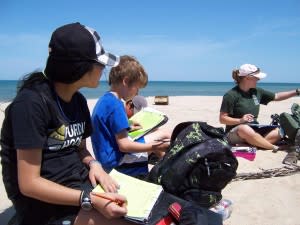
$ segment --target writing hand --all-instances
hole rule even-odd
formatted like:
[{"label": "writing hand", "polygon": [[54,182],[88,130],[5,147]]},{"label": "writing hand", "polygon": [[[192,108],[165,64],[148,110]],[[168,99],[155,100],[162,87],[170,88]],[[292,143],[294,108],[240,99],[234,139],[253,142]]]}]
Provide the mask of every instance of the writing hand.
[{"label": "writing hand", "polygon": [[[127,213],[127,201],[125,197],[116,193],[103,193],[103,195],[107,197],[104,198],[100,197],[93,193],[91,193],[91,198],[93,205],[93,207],[107,218],[109,219],[122,217],[126,215]],[[118,202],[121,204],[116,204],[116,202]]]},{"label": "writing hand", "polygon": [[152,143],[153,146],[156,150],[161,151],[165,151],[169,148],[170,144],[170,139],[157,139],[153,141],[156,141]]},{"label": "writing hand", "polygon": [[249,123],[254,121],[254,116],[251,114],[245,114],[242,118],[242,122],[245,123]]},{"label": "writing hand", "polygon": [[158,143],[158,144],[165,143],[170,143],[170,139],[168,138],[166,139],[155,139],[154,141]]}]

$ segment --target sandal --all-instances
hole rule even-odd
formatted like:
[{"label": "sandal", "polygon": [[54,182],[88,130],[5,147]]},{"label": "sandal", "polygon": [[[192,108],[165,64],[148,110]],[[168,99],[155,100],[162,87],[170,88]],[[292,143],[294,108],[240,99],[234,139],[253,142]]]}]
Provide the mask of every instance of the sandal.
[{"label": "sandal", "polygon": [[297,163],[298,157],[298,153],[294,151],[293,152],[289,152],[283,160],[282,164],[283,162],[283,164],[292,165],[296,165]]}]

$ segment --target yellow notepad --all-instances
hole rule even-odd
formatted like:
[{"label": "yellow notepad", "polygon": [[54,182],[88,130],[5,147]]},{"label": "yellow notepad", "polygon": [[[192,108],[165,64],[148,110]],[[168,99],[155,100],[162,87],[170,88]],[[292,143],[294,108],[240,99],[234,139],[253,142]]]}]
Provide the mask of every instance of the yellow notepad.
[{"label": "yellow notepad", "polygon": [[129,119],[129,123],[132,123],[132,121],[138,122],[142,127],[141,129],[134,131],[128,133],[129,137],[130,137],[134,140],[135,140],[143,136],[166,123],[168,121],[168,117],[163,113],[157,110],[153,109],[149,107],[144,108],[135,114]]},{"label": "yellow notepad", "polygon": [[[128,212],[125,218],[132,221],[143,222],[147,221],[150,213],[158,198],[162,191],[162,186],[151,183],[137,179],[119,172],[113,169],[109,174],[117,181],[120,186],[118,193],[125,196],[127,199],[127,208]],[[104,193],[104,191],[100,185],[97,185],[93,190],[93,192]]]}]

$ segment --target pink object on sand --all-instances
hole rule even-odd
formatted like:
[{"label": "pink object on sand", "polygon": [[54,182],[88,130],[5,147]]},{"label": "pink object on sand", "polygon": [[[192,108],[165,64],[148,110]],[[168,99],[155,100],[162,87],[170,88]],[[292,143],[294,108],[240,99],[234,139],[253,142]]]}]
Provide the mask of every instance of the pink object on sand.
[{"label": "pink object on sand", "polygon": [[246,159],[250,161],[253,161],[255,159],[256,153],[256,148],[254,147],[232,147],[231,150],[236,157],[241,157]]}]

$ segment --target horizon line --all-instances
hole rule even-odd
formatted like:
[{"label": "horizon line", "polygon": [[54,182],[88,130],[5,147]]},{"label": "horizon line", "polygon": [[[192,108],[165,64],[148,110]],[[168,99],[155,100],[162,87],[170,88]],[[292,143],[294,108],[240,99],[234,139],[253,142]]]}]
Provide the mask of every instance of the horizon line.
[{"label": "horizon line", "polygon": [[[234,81],[211,81],[205,80],[207,81],[195,80],[148,80],[148,82],[200,82],[207,83],[211,82],[218,83],[234,83]],[[274,84],[278,83],[283,84],[300,84],[300,82],[286,82],[288,81],[282,82],[266,82],[262,80],[258,82],[261,83],[269,83]],[[0,81],[20,81],[20,79],[12,80],[4,79],[0,79]],[[98,80],[101,82],[107,82],[109,81],[103,80]]]}]

